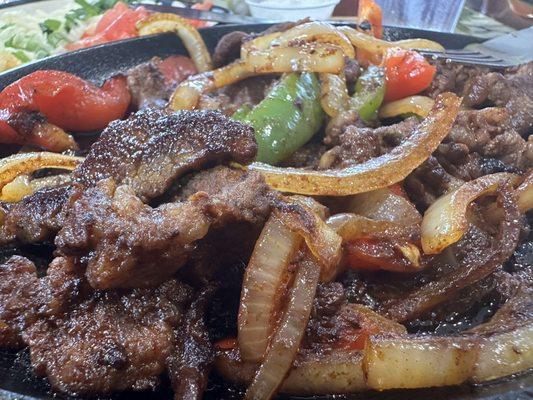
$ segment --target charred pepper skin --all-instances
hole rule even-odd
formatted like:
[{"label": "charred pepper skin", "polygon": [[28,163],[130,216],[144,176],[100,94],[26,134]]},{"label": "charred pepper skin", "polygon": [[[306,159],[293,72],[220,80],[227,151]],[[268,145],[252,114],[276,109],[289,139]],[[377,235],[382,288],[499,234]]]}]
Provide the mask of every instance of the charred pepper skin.
[{"label": "charred pepper skin", "polygon": [[234,114],[234,118],[250,125],[254,128],[258,147],[257,161],[275,165],[281,162],[303,145],[318,131],[324,119],[324,113],[320,104],[320,85],[315,73],[287,73],[261,102],[248,112],[240,109]]},{"label": "charred pepper skin", "polygon": [[382,103],[384,98],[386,89],[385,80],[385,72],[383,68],[374,66],[370,66],[358,79],[355,86],[355,92],[349,102],[349,108],[354,109],[357,111],[361,119],[365,122],[369,122],[376,119],[377,117],[378,110]]}]

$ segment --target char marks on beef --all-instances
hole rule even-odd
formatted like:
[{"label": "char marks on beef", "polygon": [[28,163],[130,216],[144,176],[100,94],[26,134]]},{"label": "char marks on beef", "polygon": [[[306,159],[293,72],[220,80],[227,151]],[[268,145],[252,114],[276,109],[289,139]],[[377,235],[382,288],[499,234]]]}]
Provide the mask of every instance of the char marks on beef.
[{"label": "char marks on beef", "polygon": [[164,107],[171,93],[171,88],[165,83],[165,79],[158,66],[161,62],[160,58],[156,57],[146,62],[138,65],[130,69],[127,74],[127,84],[132,97],[131,104],[135,109],[140,109],[148,107]]},{"label": "char marks on beef", "polygon": [[171,354],[175,343],[174,329],[178,327],[182,320],[182,310],[190,301],[191,289],[175,280],[170,280],[155,289],[136,289],[126,293],[116,292],[96,292],[74,305],[62,316],[55,318],[41,318],[24,332],[24,340],[29,344],[32,364],[39,375],[46,375],[53,386],[63,392],[71,394],[92,393],[105,393],[130,389],[137,390],[154,388],[165,369],[166,358]]},{"label": "char marks on beef", "polygon": [[209,287],[202,291],[191,305],[185,316],[183,325],[177,332],[176,348],[167,359],[167,367],[174,394],[174,400],[201,400],[208,381],[208,376],[214,361],[214,352],[204,319],[208,305],[214,291],[214,287]]},{"label": "char marks on beef", "polygon": [[187,172],[212,164],[232,161],[247,163],[254,159],[257,149],[253,129],[248,126],[232,120],[214,111],[190,111],[172,112],[156,109],[148,109],[137,112],[124,121],[114,121],[104,131],[101,137],[91,148],[85,160],[73,173],[74,180],[88,187],[105,178],[113,178],[117,183],[130,185],[135,193],[144,200],[162,195],[175,179]]},{"label": "char marks on beef", "polygon": [[99,182],[95,187],[84,190],[73,196],[69,214],[64,226],[56,238],[56,245],[63,254],[80,257],[87,263],[87,278],[92,287],[99,289],[152,286],[169,279],[184,264],[195,249],[197,241],[205,237],[211,227],[218,228],[234,222],[256,222],[266,217],[270,208],[271,199],[270,192],[261,175],[221,167],[209,172],[204,172],[201,179],[211,181],[208,192],[196,192],[184,201],[169,203],[153,208],[143,203],[128,185],[118,186],[110,179]]},{"label": "char marks on beef", "polygon": [[36,308],[36,304],[34,300],[40,289],[39,280],[37,276],[35,265],[29,260],[23,257],[18,256],[14,256],[0,266],[0,346],[5,347],[19,347],[23,344],[21,336],[22,331],[28,326],[35,321]]},{"label": "char marks on beef", "polygon": [[0,228],[0,243],[8,243],[16,238],[20,241],[26,243],[32,243],[41,242],[46,240],[60,229],[65,215],[63,206],[69,197],[72,191],[71,186],[60,186],[51,188],[44,188],[14,204],[10,206],[6,213],[3,224]]}]

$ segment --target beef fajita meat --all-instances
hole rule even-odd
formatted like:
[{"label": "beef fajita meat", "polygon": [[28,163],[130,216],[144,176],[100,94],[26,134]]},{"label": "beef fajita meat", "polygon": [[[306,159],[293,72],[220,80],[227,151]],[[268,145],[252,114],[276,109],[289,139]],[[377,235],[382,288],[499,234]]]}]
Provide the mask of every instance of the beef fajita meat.
[{"label": "beef fajita meat", "polygon": [[[254,159],[257,149],[253,129],[214,112],[208,111],[200,111],[173,113],[162,110],[149,109],[138,112],[125,121],[115,121],[103,132],[102,136],[92,147],[84,162],[73,173],[73,181],[85,187],[91,187],[102,179],[112,177],[117,184],[124,183],[130,185],[138,196],[145,201],[163,194],[173,181],[185,173],[204,166],[231,161],[246,163]],[[28,243],[35,243],[50,239],[62,226],[64,213],[63,206],[73,190],[72,186],[64,186],[40,190],[5,210],[5,223],[0,229],[0,243],[6,243],[16,239]]]},{"label": "beef fajita meat", "polygon": [[132,68],[127,73],[127,84],[132,97],[131,104],[135,109],[139,109],[149,107],[164,107],[169,97],[172,92],[172,88],[166,85],[164,77],[158,67],[161,62],[161,58],[155,57],[155,58]]},{"label": "beef fajita meat", "polygon": [[467,107],[478,106],[488,103],[497,107],[505,107],[509,113],[510,119],[510,126],[520,134],[525,135],[532,133],[533,119],[533,62],[520,66],[516,71],[508,71],[504,73],[496,72],[491,72],[474,76],[466,83],[463,94],[465,98],[464,102]]},{"label": "beef fajita meat", "polygon": [[24,331],[24,340],[29,345],[32,364],[38,375],[47,376],[53,387],[68,394],[94,393],[108,393],[114,391],[131,389],[136,390],[154,388],[165,369],[166,360],[173,350],[175,342],[174,329],[178,327],[182,320],[182,309],[190,302],[191,289],[175,280],[170,280],[155,289],[136,289],[130,292],[96,292],[74,305],[62,316],[54,318],[41,318]]},{"label": "beef fajita meat", "polygon": [[57,187],[41,189],[34,194],[24,198],[19,202],[9,206],[4,219],[3,224],[0,228],[0,243],[8,243],[16,238],[23,243],[32,243],[41,242],[49,239],[51,235],[56,233],[62,225],[65,214],[63,207],[72,192],[72,186],[61,186]]},{"label": "beef fajita meat", "polygon": [[40,286],[36,271],[35,265],[29,260],[23,257],[18,256],[14,256],[0,266],[0,346],[5,347],[19,347],[23,344],[21,336],[21,331],[35,321],[36,315],[36,304],[34,300],[40,291]]},{"label": "beef fajita meat", "polygon": [[217,112],[209,111],[189,111],[173,112],[155,109],[146,109],[135,113],[126,120],[112,122],[104,131],[101,137],[91,148],[85,160],[73,173],[73,179],[85,186],[91,186],[104,178],[112,178],[119,184],[128,184],[141,199],[149,199],[162,195],[175,179],[187,172],[212,164],[234,161],[242,163],[250,162],[255,156],[257,149],[253,128],[227,118]]},{"label": "beef fajita meat", "polygon": [[321,166],[325,168],[343,168],[347,166],[360,163],[388,152],[391,148],[397,146],[404,138],[409,136],[418,124],[418,120],[414,117],[393,125],[380,127],[375,129],[356,126],[348,126],[339,137],[339,145],[335,147],[328,152],[328,162]]},{"label": "beef fajita meat", "polygon": [[24,330],[36,321],[38,317],[46,315],[51,316],[61,314],[65,309],[80,294],[82,272],[73,259],[57,258],[50,264],[45,277],[39,278],[34,264],[26,258],[18,256],[13,256],[0,266],[0,346],[19,347],[23,345],[21,334]]},{"label": "beef fajita meat", "polygon": [[[87,189],[72,197],[72,203],[66,223],[56,238],[56,244],[62,253],[83,258],[87,263],[87,278],[92,287],[99,289],[152,286],[170,278],[187,260],[195,248],[197,241],[205,237],[210,229],[241,221],[254,223],[268,216],[271,200],[270,191],[259,174],[215,168],[214,173],[216,185],[209,192],[197,192],[184,201],[164,204],[156,208],[144,204],[129,186],[118,186],[110,179],[99,182],[96,187]],[[222,174],[231,180],[220,180]]]},{"label": "beef fajita meat", "polygon": [[173,390],[175,400],[201,400],[208,381],[208,376],[214,361],[213,347],[204,320],[207,307],[214,290],[213,286],[203,290],[191,305],[185,316],[183,325],[176,331],[177,340],[175,349],[167,359],[167,368]]}]

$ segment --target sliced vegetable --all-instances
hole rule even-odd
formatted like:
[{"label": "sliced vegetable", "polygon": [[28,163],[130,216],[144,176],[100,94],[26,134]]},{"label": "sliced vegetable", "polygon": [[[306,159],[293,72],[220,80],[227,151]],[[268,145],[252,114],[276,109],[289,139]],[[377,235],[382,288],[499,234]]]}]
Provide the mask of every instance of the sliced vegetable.
[{"label": "sliced vegetable", "polygon": [[375,1],[371,0],[359,0],[358,5],[358,11],[357,15],[360,23],[367,21],[371,26],[371,35],[381,40],[383,31],[382,24],[382,11],[379,5]]},{"label": "sliced vegetable", "polygon": [[232,118],[240,121],[241,120],[242,120],[249,114],[252,109],[252,106],[245,104],[239,108],[233,113]]},{"label": "sliced vegetable", "polygon": [[147,17],[151,13],[143,7],[130,8],[128,5],[122,2],[117,2],[115,6],[104,14],[94,29],[86,31],[80,40],[66,45],[66,48],[71,51],[109,42],[138,36],[137,23]]},{"label": "sliced vegetable", "polygon": [[261,172],[269,184],[276,189],[285,192],[313,195],[325,195],[340,196],[354,194],[373,190],[391,185],[403,179],[415,168],[425,161],[449,132],[459,110],[461,100],[455,94],[446,93],[438,96],[431,112],[421,123],[409,138],[389,153],[370,160],[364,163],[338,170],[313,171],[293,168],[285,168],[275,167],[260,163],[252,163],[248,168]]},{"label": "sliced vegetable", "polygon": [[[353,393],[365,390],[366,386],[362,365],[363,353],[357,350],[333,349],[332,351],[320,352],[298,356],[281,387],[280,392],[288,394],[317,396],[336,394]],[[216,371],[229,381],[242,385],[248,385],[254,377],[256,369],[256,364],[242,361],[237,349],[223,351],[219,351],[215,363]]]},{"label": "sliced vegetable", "polygon": [[467,211],[469,204],[481,196],[495,193],[499,185],[508,181],[517,183],[519,179],[518,176],[507,173],[496,173],[498,174],[486,175],[465,183],[457,189],[438,199],[431,205],[425,213],[421,226],[421,236],[422,248],[426,254],[437,254],[447,247],[456,242],[462,237],[468,228]]},{"label": "sliced vegetable", "polygon": [[282,33],[272,41],[270,43],[271,46],[280,47],[290,47],[300,43],[309,43],[314,42],[325,43],[337,46],[341,48],[345,56],[349,58],[355,58],[355,53],[354,48],[350,41],[345,34],[340,31],[334,26],[326,22],[314,21],[298,25]]},{"label": "sliced vegetable", "polygon": [[250,50],[243,59],[250,70],[256,74],[263,73],[279,73],[303,71],[329,73],[338,74],[342,72],[345,63],[344,54],[341,48],[335,45],[314,42],[310,42],[291,47],[273,47],[266,50]]},{"label": "sliced vegetable", "polygon": [[275,212],[266,223],[256,244],[244,275],[238,318],[238,344],[243,360],[257,362],[262,360],[266,351],[269,339],[275,325],[277,313],[281,312],[282,305],[279,298],[287,288],[291,274],[288,269],[288,265],[298,249],[302,238],[283,224]]},{"label": "sliced vegetable", "polygon": [[377,111],[383,100],[385,92],[385,77],[383,69],[375,66],[369,66],[367,70],[360,76],[356,83],[355,92],[351,99],[349,101],[349,108],[356,110],[363,121],[368,122],[375,119],[377,116]]},{"label": "sliced vegetable", "polygon": [[380,56],[384,54],[389,48],[399,48],[407,50],[415,49],[422,50],[427,50],[444,51],[443,46],[436,42],[425,39],[410,39],[393,42],[389,42],[358,31],[348,26],[343,26],[336,28],[345,34],[357,50],[362,49]]},{"label": "sliced vegetable", "polygon": [[244,62],[238,60],[218,69],[191,76],[180,84],[176,88],[169,101],[169,108],[173,110],[187,110],[194,109],[197,105],[202,95],[244,79],[253,75]]},{"label": "sliced vegetable", "polygon": [[500,224],[498,235],[494,238],[489,249],[479,249],[479,253],[474,257],[466,258],[464,262],[450,272],[438,279],[430,282],[411,292],[404,298],[391,305],[387,311],[389,317],[400,322],[416,318],[449,299],[461,290],[487,277],[504,263],[513,253],[518,242],[521,227],[520,214],[512,188],[508,185],[501,187],[498,194],[503,208],[503,218]]},{"label": "sliced vegetable", "polygon": [[518,206],[521,212],[525,212],[531,210],[533,207],[533,169],[530,169],[526,176],[524,180],[519,186],[516,191],[517,197]]},{"label": "sliced vegetable", "polygon": [[293,286],[291,290],[287,308],[283,316],[278,329],[274,335],[266,356],[246,393],[245,399],[269,399],[273,397],[282,384],[285,377],[289,371],[296,356],[308,322],[320,274],[320,267],[309,254],[299,262]]},{"label": "sliced vegetable", "polygon": [[195,64],[196,68],[199,72],[209,71],[213,69],[211,58],[208,50],[201,36],[195,27],[190,24],[187,20],[175,14],[163,13],[155,13],[137,23],[138,32],[141,36],[167,32],[174,32],[179,36]]},{"label": "sliced vegetable", "polygon": [[408,337],[404,338],[394,337],[373,336],[368,340],[364,353],[363,368],[366,373],[366,380],[369,388],[380,390],[399,388],[414,388],[456,385],[463,383],[471,376],[476,359],[476,342],[465,339],[446,337]]},{"label": "sliced vegetable", "polygon": [[343,75],[339,75],[323,73],[319,75],[321,92],[321,104],[322,108],[330,117],[334,117],[347,108],[349,98],[345,78]]},{"label": "sliced vegetable", "polygon": [[379,238],[385,238],[396,237],[407,238],[418,235],[415,226],[408,226],[384,220],[377,220],[365,217],[360,215],[348,213],[341,213],[333,216],[328,219],[327,224],[341,236],[343,240],[348,242],[352,240],[366,237]]},{"label": "sliced vegetable", "polygon": [[[103,129],[113,120],[123,117],[129,105],[131,97],[124,77],[115,77],[108,80],[100,88],[76,76],[66,72],[50,70],[41,70],[29,74],[8,86],[0,93],[0,115],[9,114],[14,111],[37,111],[43,114],[49,122],[67,130],[78,131],[87,131]],[[5,125],[0,133],[0,137],[5,135]]]},{"label": "sliced vegetable", "polygon": [[71,177],[70,174],[62,174],[58,175],[54,175],[36,179],[32,179],[27,175],[19,175],[12,181],[8,183],[1,189],[0,196],[0,201],[11,202],[18,202],[24,197],[33,194],[38,190],[47,187],[51,187],[61,185],[71,181]]},{"label": "sliced vegetable", "polygon": [[391,118],[406,115],[410,115],[414,114],[420,117],[425,118],[429,113],[434,104],[434,100],[426,96],[411,96],[398,100],[390,102],[382,106],[379,111],[379,118]]},{"label": "sliced vegetable", "polygon": [[49,168],[71,170],[75,169],[79,163],[83,162],[83,158],[47,152],[33,152],[29,153],[21,153],[4,158],[0,160],[0,189],[19,176],[23,175],[27,175],[43,168]]},{"label": "sliced vegetable", "polygon": [[386,85],[385,100],[387,102],[400,99],[409,96],[417,94],[429,87],[436,72],[436,67],[428,63],[420,54],[415,51],[396,48],[387,50],[383,63],[385,68],[386,80]]},{"label": "sliced vegetable", "polygon": [[324,115],[320,105],[320,90],[318,81],[313,73],[293,73],[283,77],[265,98],[247,114],[243,118],[235,117],[254,127],[258,148],[257,160],[271,164],[276,164],[282,161],[304,144],[317,132],[322,123]]}]

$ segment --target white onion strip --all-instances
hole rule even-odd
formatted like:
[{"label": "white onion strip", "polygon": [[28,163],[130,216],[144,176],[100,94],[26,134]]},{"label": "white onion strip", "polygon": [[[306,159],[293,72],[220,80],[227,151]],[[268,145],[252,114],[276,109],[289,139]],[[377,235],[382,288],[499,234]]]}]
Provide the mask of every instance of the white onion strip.
[{"label": "white onion strip", "polygon": [[249,400],[267,400],[273,397],[291,367],[297,353],[308,322],[320,274],[320,266],[313,260],[312,256],[306,256],[299,264],[287,309],[280,324],[279,328],[275,334],[264,360],[246,394],[245,398]]},{"label": "white onion strip", "polygon": [[457,189],[441,197],[430,206],[424,215],[421,226],[421,236],[422,248],[426,254],[437,254],[450,245],[458,241],[463,235],[467,229],[468,223],[466,214],[469,204],[481,196],[487,194],[494,193],[499,185],[509,180],[515,183],[518,179],[517,175],[506,173],[497,173],[490,175],[486,175],[472,181],[465,183]]},{"label": "white onion strip", "polygon": [[298,248],[302,240],[300,236],[284,226],[276,215],[272,214],[265,226],[256,244],[245,273],[238,317],[238,343],[243,360],[257,362],[263,359],[274,324],[273,318],[276,311],[276,306],[280,304],[277,298],[283,289],[284,275],[288,274],[288,265]]}]

